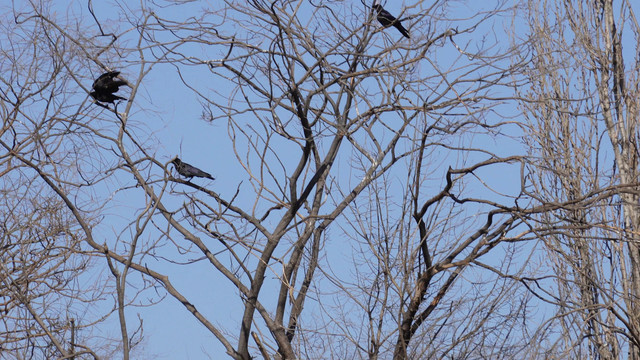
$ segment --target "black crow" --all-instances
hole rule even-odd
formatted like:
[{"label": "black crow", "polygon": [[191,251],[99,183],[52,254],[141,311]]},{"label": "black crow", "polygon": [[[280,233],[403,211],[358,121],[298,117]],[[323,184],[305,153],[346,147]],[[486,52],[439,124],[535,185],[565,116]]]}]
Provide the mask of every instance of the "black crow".
[{"label": "black crow", "polygon": [[382,7],[382,5],[376,3],[372,6],[377,12],[377,19],[384,27],[393,26],[401,32],[406,38],[410,38],[408,31],[402,26],[401,22],[392,15]]},{"label": "black crow", "polygon": [[109,71],[99,76],[94,82],[92,86],[93,89],[98,92],[103,92],[114,93],[119,90],[119,86],[126,85],[126,81],[115,79],[120,73],[119,71]]},{"label": "black crow", "polygon": [[94,99],[100,102],[110,103],[114,103],[117,100],[126,100],[128,99],[110,93],[98,92],[94,91],[89,93]]},{"label": "black crow", "polygon": [[181,175],[188,178],[199,177],[208,178],[214,180],[214,179],[210,174],[199,169],[187,163],[183,162],[177,157],[171,161],[175,167],[177,172]]},{"label": "black crow", "polygon": [[89,94],[97,101],[109,103],[113,103],[117,100],[125,100],[127,99],[113,94],[119,90],[119,86],[126,85],[126,81],[115,79],[120,73],[119,71],[110,71],[100,75],[92,84],[93,91]]}]

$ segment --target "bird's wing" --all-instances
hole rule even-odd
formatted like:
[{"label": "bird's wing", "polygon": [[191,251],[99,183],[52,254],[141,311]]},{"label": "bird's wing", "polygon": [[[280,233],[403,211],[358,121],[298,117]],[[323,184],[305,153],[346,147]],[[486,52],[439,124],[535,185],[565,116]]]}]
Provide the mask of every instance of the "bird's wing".
[{"label": "bird's wing", "polygon": [[93,82],[92,86],[95,90],[96,87],[103,87],[108,86],[109,82],[113,82],[113,78],[119,75],[121,71],[110,71],[102,74]]},{"label": "bird's wing", "polygon": [[383,9],[381,9],[377,17],[383,26],[388,26],[392,24],[396,21],[396,18],[387,11]]},{"label": "bird's wing", "polygon": [[208,173],[194,166],[190,165],[188,165],[188,167],[187,171],[193,176],[208,178],[212,178],[212,176]]},{"label": "bird's wing", "polygon": [[120,86],[128,84],[127,83],[127,82],[123,80],[113,80],[112,83],[112,85],[116,86]]}]

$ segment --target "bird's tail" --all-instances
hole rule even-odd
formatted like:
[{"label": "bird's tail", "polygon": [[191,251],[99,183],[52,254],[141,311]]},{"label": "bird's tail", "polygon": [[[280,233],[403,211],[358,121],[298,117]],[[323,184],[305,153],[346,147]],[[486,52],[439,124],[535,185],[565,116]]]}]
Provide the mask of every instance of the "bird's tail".
[{"label": "bird's tail", "polygon": [[401,34],[407,38],[410,38],[408,31],[405,29],[399,21],[397,21],[394,23],[394,27],[401,32]]}]

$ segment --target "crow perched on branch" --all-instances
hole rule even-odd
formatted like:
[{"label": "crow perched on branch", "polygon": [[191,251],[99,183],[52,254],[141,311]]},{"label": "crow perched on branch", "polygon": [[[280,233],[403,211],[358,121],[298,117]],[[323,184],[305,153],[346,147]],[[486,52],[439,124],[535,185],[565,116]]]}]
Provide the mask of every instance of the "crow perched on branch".
[{"label": "crow perched on branch", "polygon": [[376,0],[372,8],[377,11],[377,19],[384,27],[393,26],[401,32],[406,38],[410,38],[408,31],[403,27],[400,21],[383,8],[381,4],[379,4],[379,0]]},{"label": "crow perched on branch", "polygon": [[194,177],[199,177],[208,178],[214,181],[214,179],[210,174],[199,169],[187,163],[183,162],[177,157],[171,161],[175,167],[177,172],[181,175],[190,179]]},{"label": "crow perched on branch", "polygon": [[110,71],[101,75],[94,81],[92,86],[93,90],[90,94],[97,101],[109,103],[113,103],[117,100],[125,100],[127,99],[113,94],[119,90],[119,86],[126,85],[126,81],[120,80],[115,78],[121,73],[118,71]]}]

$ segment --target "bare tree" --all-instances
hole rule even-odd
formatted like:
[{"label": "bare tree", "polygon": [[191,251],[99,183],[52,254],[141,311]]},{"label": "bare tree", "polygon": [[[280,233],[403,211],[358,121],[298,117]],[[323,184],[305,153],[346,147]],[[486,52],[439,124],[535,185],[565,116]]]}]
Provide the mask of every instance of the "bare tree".
[{"label": "bare tree", "polygon": [[[214,9],[193,11],[192,4],[171,4],[168,11],[151,3],[135,8],[114,8],[116,22],[107,14],[96,13],[88,1],[89,21],[57,17],[51,9],[35,4],[13,11],[12,26],[28,36],[23,44],[4,30],[14,47],[33,49],[33,80],[26,82],[4,75],[6,110],[1,144],[6,183],[32,183],[34,191],[49,194],[56,213],[65,214],[64,237],[50,239],[57,246],[72,239],[65,256],[76,261],[75,275],[88,263],[106,273],[97,286],[111,297],[94,318],[81,321],[98,329],[114,318],[119,336],[108,344],[74,341],[71,349],[61,344],[70,327],[38,322],[38,331],[52,332],[58,357],[109,356],[118,351],[126,360],[141,348],[142,322],[135,317],[136,306],[151,306],[165,296],[184,307],[220,343],[230,358],[246,360],[259,354],[264,358],[513,358],[527,351],[528,305],[533,295],[520,285],[529,264],[527,242],[538,234],[523,225],[537,214],[558,210],[565,205],[541,203],[527,193],[523,158],[492,144],[512,141],[503,133],[518,130],[502,107],[512,96],[513,79],[523,64],[511,61],[515,49],[501,43],[495,31],[510,12],[505,2],[452,18],[448,1],[412,2],[392,10],[410,32],[410,40],[379,25],[368,3],[288,1],[270,2],[256,1],[217,3]],[[167,92],[200,100],[205,121],[226,126],[227,134],[215,149],[228,159],[214,171],[216,179],[183,179],[168,165],[174,153],[164,154],[158,129],[143,124],[152,110],[153,97]],[[121,70],[127,101],[97,107],[88,96],[89,85],[102,71]],[[216,288],[218,297],[234,297],[241,309],[233,324],[221,324],[212,312],[215,302],[194,296],[192,289]],[[515,181],[508,189],[496,189],[491,174],[497,171],[513,173]],[[12,74],[27,63],[16,57],[1,74]],[[188,285],[175,278],[176,271],[198,272]],[[157,75],[165,82],[156,89],[143,87]],[[83,300],[80,296],[56,290],[59,299]],[[29,295],[31,288],[23,288],[23,295],[8,294],[10,301]],[[5,277],[18,279],[18,270],[7,268]],[[22,238],[11,242],[25,247],[30,243]],[[28,301],[20,301],[20,311],[28,310]],[[182,87],[170,82],[176,74]],[[21,225],[39,229],[37,223]]]},{"label": "bare tree", "polygon": [[[230,200],[209,189],[190,184],[196,191],[180,209],[160,209],[171,222],[181,213],[183,222],[220,241],[229,257],[220,258],[206,241],[180,225],[171,224],[235,285],[245,302],[239,336],[233,340],[204,322],[235,358],[249,359],[252,330],[264,328],[252,336],[263,355],[276,351],[282,358],[369,357],[419,358],[479,354],[515,354],[522,338],[504,336],[524,309],[526,297],[497,321],[496,309],[506,306],[517,289],[496,270],[512,262],[482,264],[478,259],[499,245],[520,222],[512,198],[506,197],[507,206],[488,199],[461,196],[465,179],[481,168],[522,161],[517,157],[501,157],[488,150],[460,144],[469,132],[498,137],[502,121],[488,121],[484,116],[498,103],[491,98],[513,70],[506,61],[509,49],[475,49],[471,54],[455,42],[501,14],[499,9],[490,9],[456,29],[440,21],[447,9],[442,3],[419,11],[419,5],[406,7],[413,42],[400,41],[377,26],[368,7],[354,8],[341,17],[346,8],[293,2],[273,3],[254,1],[246,4],[228,3],[228,12],[207,14],[192,27],[158,18],[164,28],[173,29],[177,39],[193,39],[203,43],[202,29],[213,29],[205,43],[220,52],[208,59],[194,52],[182,52],[182,62],[209,66],[212,82],[225,80],[233,89],[218,93],[209,86],[185,80],[205,104],[209,121],[226,121],[236,159],[247,174],[251,188],[242,187]],[[326,232],[335,223],[346,231],[341,235],[355,245],[352,259],[357,278],[346,276],[350,271],[334,264],[341,254],[329,248],[336,246],[350,253],[348,244],[337,245]],[[470,264],[485,275],[494,293],[478,290],[468,297],[463,295],[469,283],[457,284],[458,278]],[[429,157],[465,155],[460,168],[448,170]],[[215,25],[224,23],[250,29],[249,33],[226,34]],[[438,61],[437,51],[447,51],[453,59]],[[405,201],[395,202],[384,193],[399,193]],[[311,323],[303,309],[322,318]],[[323,345],[329,341],[337,345],[329,350]],[[334,299],[338,307],[329,306],[328,299]],[[504,62],[504,68],[487,66]],[[440,187],[433,195],[422,195]],[[326,332],[341,335],[325,337]]]},{"label": "bare tree", "polygon": [[531,85],[523,95],[528,101],[522,104],[529,123],[529,144],[534,161],[532,169],[532,190],[543,203],[566,202],[570,205],[538,217],[540,234],[551,260],[547,270],[556,280],[543,297],[556,308],[556,315],[539,334],[561,330],[561,334],[554,346],[563,357],[614,359],[622,358],[640,359],[638,298],[640,294],[638,187],[638,81],[640,66],[637,56],[625,52],[623,44],[634,49],[640,39],[640,31],[631,2],[607,1],[588,2],[575,1],[557,2],[528,1],[531,36],[531,66],[528,75]]},{"label": "bare tree", "polygon": [[[89,111],[92,104],[87,102],[87,83],[91,84],[88,72],[78,71],[105,49],[90,50],[93,44],[82,38],[82,26],[68,19],[54,17],[48,4],[23,4],[3,14],[1,34],[3,47],[0,64],[2,129],[0,133],[2,194],[0,283],[3,309],[1,349],[18,358],[88,358],[112,357],[117,351],[128,358],[131,346],[141,341],[140,325],[116,340],[98,334],[114,311],[121,315],[121,310],[133,302],[122,297],[124,276],[114,270],[117,281],[112,282],[99,271],[110,260],[106,246],[99,246],[93,239],[93,231],[108,212],[102,207],[107,203],[92,201],[110,174],[107,143],[114,143],[103,121]],[[133,289],[146,288],[135,283]],[[121,327],[126,328],[122,318]]]}]

